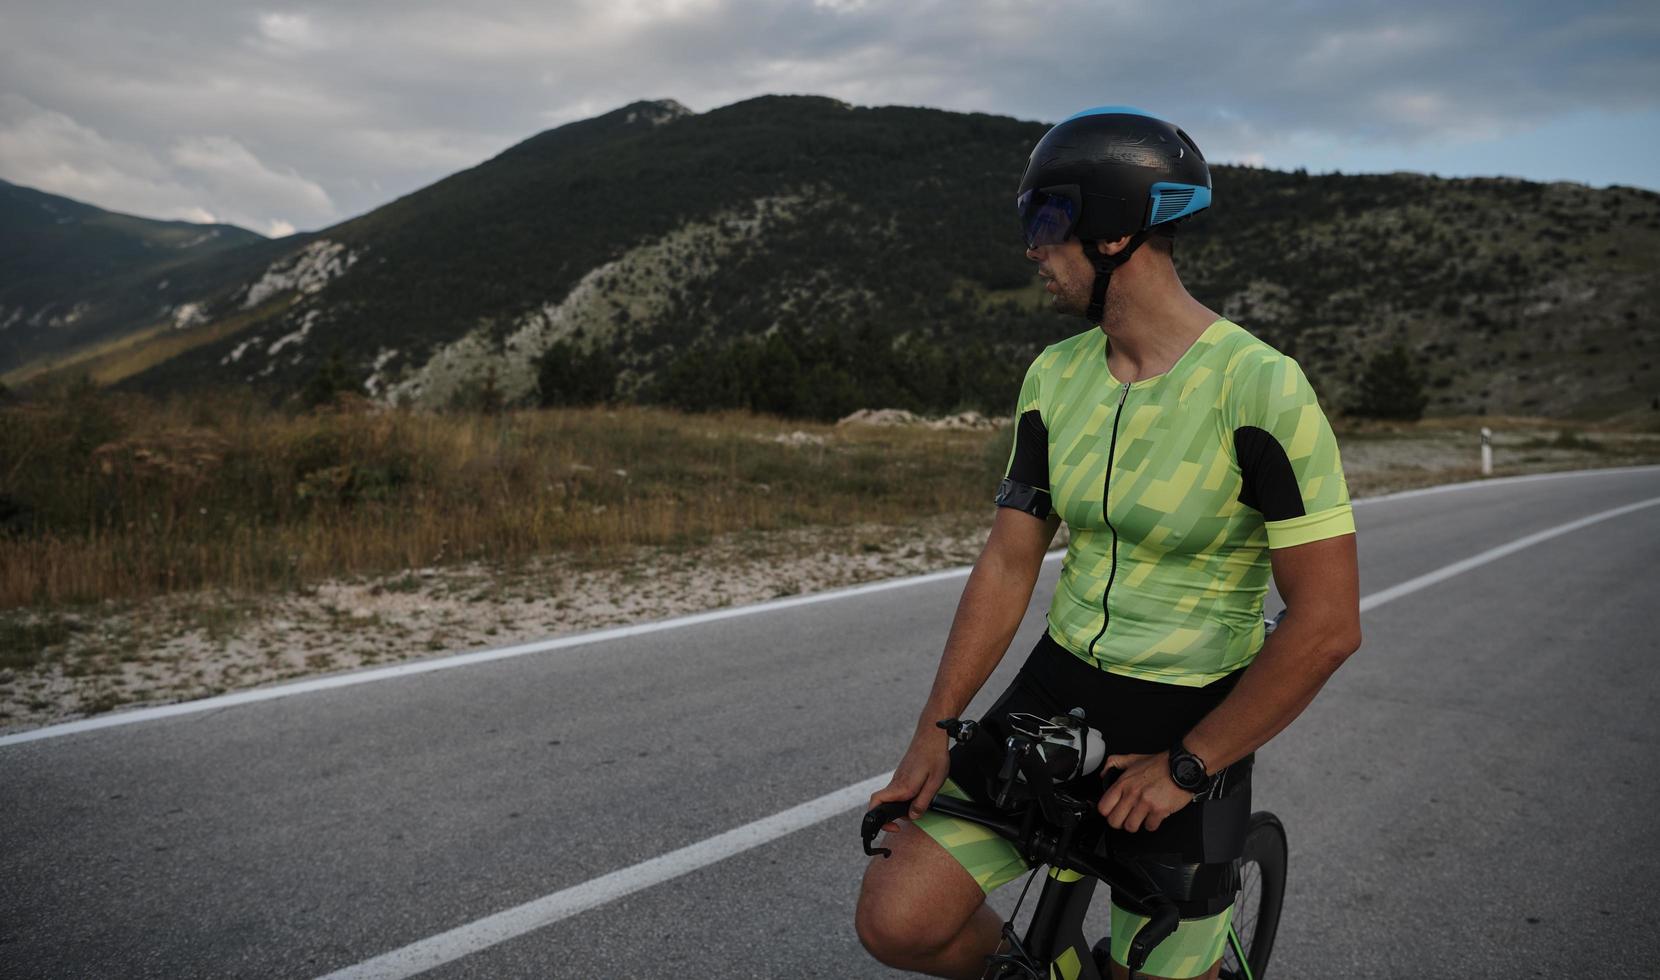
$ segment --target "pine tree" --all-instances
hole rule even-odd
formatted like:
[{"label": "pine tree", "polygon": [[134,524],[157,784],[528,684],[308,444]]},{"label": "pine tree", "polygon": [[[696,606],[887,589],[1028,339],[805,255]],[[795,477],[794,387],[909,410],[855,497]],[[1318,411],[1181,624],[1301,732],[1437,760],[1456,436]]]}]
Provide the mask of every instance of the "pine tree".
[{"label": "pine tree", "polygon": [[332,403],[337,393],[347,391],[357,392],[362,387],[346,365],[340,346],[334,346],[324,364],[308,381],[299,396],[300,405],[307,410]]},{"label": "pine tree", "polygon": [[1372,418],[1411,421],[1420,419],[1428,400],[1422,377],[1404,346],[1398,344],[1392,349],[1379,353],[1370,359],[1360,383],[1358,399],[1352,409],[1353,414]]},{"label": "pine tree", "polygon": [[610,401],[614,396],[619,366],[609,353],[600,348],[586,353],[569,341],[560,340],[551,345],[541,357],[538,364],[538,381],[542,407],[591,405]]}]

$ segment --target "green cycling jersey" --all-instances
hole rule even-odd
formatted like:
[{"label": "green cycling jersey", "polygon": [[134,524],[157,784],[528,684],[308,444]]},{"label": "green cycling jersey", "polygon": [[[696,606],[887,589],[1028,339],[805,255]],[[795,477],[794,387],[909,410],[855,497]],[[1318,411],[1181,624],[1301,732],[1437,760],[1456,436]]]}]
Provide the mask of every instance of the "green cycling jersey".
[{"label": "green cycling jersey", "polygon": [[1268,552],[1355,531],[1336,439],[1308,381],[1296,362],[1228,320],[1219,319],[1162,375],[1127,384],[1113,377],[1107,365],[1107,336],[1095,328],[1044,349],[1025,374],[1016,415],[1016,437],[997,503],[1045,519],[1055,513],[1069,525],[1071,537],[1048,618],[1050,636],[1075,655],[1108,671],[1148,680],[1190,686],[1208,684],[1248,664],[1263,643],[1262,607],[1271,572]]}]

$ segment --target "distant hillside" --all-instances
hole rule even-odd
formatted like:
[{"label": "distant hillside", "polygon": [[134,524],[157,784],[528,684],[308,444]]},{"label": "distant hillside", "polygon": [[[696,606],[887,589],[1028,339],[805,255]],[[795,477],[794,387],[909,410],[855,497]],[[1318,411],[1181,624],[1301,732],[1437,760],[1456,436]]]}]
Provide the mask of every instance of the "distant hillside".
[{"label": "distant hillside", "polygon": [[[697,115],[672,102],[640,103],[538,135],[475,167],[316,235],[246,246],[188,264],[190,288],[196,322],[175,329],[151,311],[125,323],[125,339],[84,360],[99,381],[155,392],[223,382],[262,386],[282,398],[327,369],[379,398],[433,405],[528,402],[594,391],[697,408],[730,405],[822,418],[873,404],[938,412],[967,407],[1006,412],[1020,374],[1038,348],[1081,327],[1050,314],[1017,238],[1011,194],[1030,148],[1046,126],[999,117],[900,107],[863,108],[815,97],[763,97]],[[1366,357],[1399,343],[1416,353],[1430,381],[1430,412],[1599,417],[1646,409],[1660,391],[1654,313],[1660,294],[1660,194],[1502,179],[1447,180],[1416,175],[1326,176],[1215,166],[1216,205],[1181,232],[1177,266],[1194,295],[1300,359],[1330,407],[1348,405]],[[551,350],[556,369],[539,376],[537,361]]]},{"label": "distant hillside", "polygon": [[109,330],[124,331],[137,318],[180,314],[167,285],[140,298],[120,294],[137,281],[154,283],[174,270],[227,250],[265,240],[262,235],[231,225],[152,220],[113,212],[0,180],[0,367],[8,367],[54,352],[60,352],[100,340]]}]

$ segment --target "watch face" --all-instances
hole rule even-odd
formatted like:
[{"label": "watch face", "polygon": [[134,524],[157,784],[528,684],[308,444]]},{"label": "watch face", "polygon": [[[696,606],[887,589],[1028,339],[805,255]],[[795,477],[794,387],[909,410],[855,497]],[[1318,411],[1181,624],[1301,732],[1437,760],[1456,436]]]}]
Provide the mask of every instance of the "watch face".
[{"label": "watch face", "polygon": [[1205,775],[1202,766],[1195,757],[1188,755],[1175,757],[1172,767],[1174,780],[1182,789],[1193,789],[1202,785],[1205,779]]}]

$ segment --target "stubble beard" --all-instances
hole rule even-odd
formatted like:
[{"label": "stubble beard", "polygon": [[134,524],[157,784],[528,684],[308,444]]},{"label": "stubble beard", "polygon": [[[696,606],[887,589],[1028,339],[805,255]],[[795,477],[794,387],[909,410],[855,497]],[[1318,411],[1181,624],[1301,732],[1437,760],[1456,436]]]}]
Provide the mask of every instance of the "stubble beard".
[{"label": "stubble beard", "polygon": [[1094,278],[1091,279],[1077,286],[1057,289],[1053,299],[1052,308],[1056,313],[1067,316],[1086,317]]},{"label": "stubble beard", "polygon": [[1058,314],[1086,319],[1093,326],[1117,322],[1122,318],[1123,300],[1118,290],[1109,280],[1109,287],[1103,302],[1103,314],[1099,321],[1089,319],[1087,315],[1094,288],[1094,277],[1092,276],[1074,288],[1059,289],[1053,297],[1052,310]]}]

